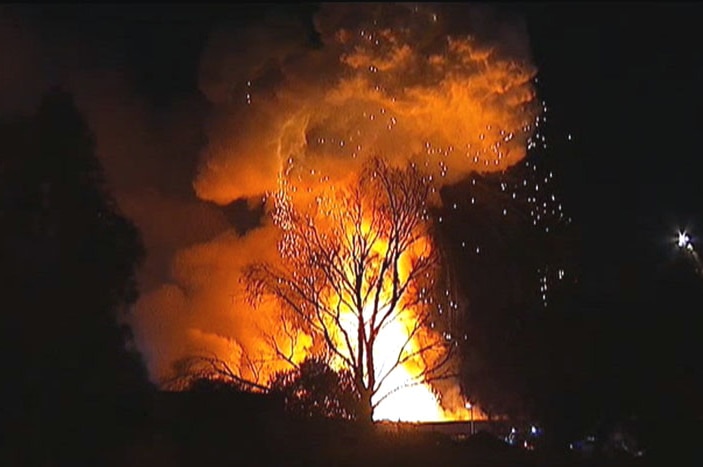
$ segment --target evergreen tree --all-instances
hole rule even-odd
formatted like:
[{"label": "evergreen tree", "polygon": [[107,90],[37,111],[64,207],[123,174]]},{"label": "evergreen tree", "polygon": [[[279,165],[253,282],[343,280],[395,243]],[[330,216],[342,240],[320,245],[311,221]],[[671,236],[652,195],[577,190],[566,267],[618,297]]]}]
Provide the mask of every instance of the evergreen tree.
[{"label": "evergreen tree", "polygon": [[143,255],[143,248],[137,230],[120,212],[108,192],[92,136],[69,94],[56,90],[45,96],[35,116],[0,125],[0,139],[5,144],[0,169],[1,279],[5,309],[2,315],[9,380],[7,406],[8,435],[13,433],[20,439],[43,440],[50,459],[61,455],[50,447],[71,451],[75,441],[87,446],[92,438],[94,448],[99,449],[99,434],[105,434],[98,428],[118,424],[137,394],[147,395],[149,386],[145,370],[137,354],[127,348],[129,336],[119,322],[136,298],[135,271]]}]

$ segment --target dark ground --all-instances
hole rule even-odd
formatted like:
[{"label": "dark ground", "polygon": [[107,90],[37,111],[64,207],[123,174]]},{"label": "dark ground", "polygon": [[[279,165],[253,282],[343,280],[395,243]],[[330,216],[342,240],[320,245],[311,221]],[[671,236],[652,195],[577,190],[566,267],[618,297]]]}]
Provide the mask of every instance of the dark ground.
[{"label": "dark ground", "polygon": [[[210,394],[160,393],[146,404],[128,404],[118,411],[123,416],[115,418],[107,417],[91,426],[86,423],[80,430],[70,426],[72,420],[52,420],[33,427],[34,432],[16,437],[17,444],[10,437],[0,458],[0,465],[13,466],[35,465],[48,466],[98,465],[119,467],[262,466],[442,466],[446,465],[525,466],[584,466],[696,465],[688,462],[682,451],[662,444],[638,459],[618,451],[603,449],[590,454],[536,445],[533,451],[511,446],[485,430],[459,441],[445,435],[392,424],[378,424],[372,427],[363,427],[347,422],[329,420],[303,421],[286,416],[275,400],[248,394],[233,398]],[[78,413],[73,421],[85,423],[91,416]],[[93,419],[97,420],[106,411],[93,406]],[[677,452],[671,464],[671,452]]]}]

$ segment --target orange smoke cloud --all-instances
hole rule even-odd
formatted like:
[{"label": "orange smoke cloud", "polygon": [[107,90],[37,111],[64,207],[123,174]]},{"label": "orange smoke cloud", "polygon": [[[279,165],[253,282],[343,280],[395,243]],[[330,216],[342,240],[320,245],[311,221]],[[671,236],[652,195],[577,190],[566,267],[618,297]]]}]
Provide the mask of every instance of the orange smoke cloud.
[{"label": "orange smoke cloud", "polygon": [[276,315],[272,309],[263,307],[253,313],[246,302],[240,281],[240,270],[253,258],[275,261],[276,249],[276,231],[269,228],[260,228],[241,237],[230,230],[211,240],[180,251],[173,260],[171,273],[172,281],[143,296],[138,304],[133,324],[137,343],[144,351],[151,375],[158,382],[171,376],[173,362],[180,359],[196,355],[215,355],[228,361],[236,368],[242,351],[252,358],[261,357],[271,352],[261,332],[275,327]]},{"label": "orange smoke cloud", "polygon": [[[501,171],[523,158],[538,110],[532,79],[536,71],[524,57],[511,56],[499,43],[482,44],[469,34],[449,35],[444,32],[445,18],[439,13],[419,8],[358,5],[353,7],[323,6],[316,23],[323,46],[307,51],[274,43],[266,62],[266,51],[260,44],[256,49],[260,61],[268,63],[267,69],[255,65],[248,74],[240,69],[228,75],[232,57],[217,54],[226,48],[220,46],[206,55],[209,73],[200,84],[221,111],[209,130],[209,140],[194,186],[199,197],[222,204],[241,198],[252,198],[276,189],[277,178],[282,171],[300,181],[313,175],[307,182],[317,183],[321,172],[330,177],[356,171],[369,157],[380,156],[396,164],[416,162],[447,183],[456,182],[472,171]],[[331,27],[350,7],[358,21]],[[224,100],[220,91],[227,83],[234,93]]]},{"label": "orange smoke cloud", "polygon": [[[140,276],[142,295],[130,319],[137,342],[155,382],[170,377],[175,360],[197,354],[216,354],[238,368],[244,355],[259,356],[271,352],[260,331],[274,328],[276,313],[270,304],[253,311],[244,300],[239,281],[241,268],[252,260],[276,261],[276,230],[268,222],[249,232],[238,233],[223,206],[243,198],[258,203],[266,194],[276,190],[281,176],[300,190],[295,201],[322,182],[340,182],[352,177],[369,158],[379,156],[394,164],[416,163],[434,175],[439,185],[453,183],[473,171],[501,171],[523,158],[539,109],[531,80],[536,72],[530,62],[526,34],[521,24],[495,17],[488,8],[467,5],[335,4],[322,6],[314,18],[314,41],[308,28],[292,18],[270,17],[257,26],[215,31],[200,60],[200,91],[210,103],[180,102],[165,111],[156,109],[138,97],[128,76],[102,69],[110,49],[73,39],[40,38],[32,28],[0,8],[0,44],[13,53],[0,55],[0,67],[10,71],[0,75],[0,112],[30,112],[49,82],[40,71],[51,68],[55,78],[71,90],[97,139],[97,151],[120,208],[139,226],[149,254]],[[201,122],[206,111],[209,119],[205,129],[207,138],[195,176],[192,156],[199,150]]]},{"label": "orange smoke cloud", "polygon": [[[481,13],[468,18],[481,29],[464,31],[454,23],[455,16],[435,6],[331,5],[322,7],[314,20],[319,42],[311,46],[299,24],[281,20],[258,27],[213,34],[201,62],[200,89],[214,107],[206,129],[207,139],[193,185],[199,199],[225,206],[243,198],[257,203],[277,189],[282,178],[289,182],[296,204],[327,183],[341,183],[356,174],[368,159],[380,156],[393,165],[417,164],[436,177],[437,185],[454,183],[473,171],[501,171],[523,158],[539,110],[532,83],[535,72],[520,44],[527,39],[510,27],[487,28],[485,24],[500,25]],[[275,328],[273,303],[253,311],[243,299],[239,282],[241,267],[252,261],[277,261],[276,227],[268,223],[239,236],[231,228],[178,252],[172,260],[170,280],[142,297],[137,305],[133,325],[139,346],[143,351],[155,381],[170,377],[175,360],[196,354],[215,354],[237,367],[243,354],[259,356],[271,351],[261,332]]]}]

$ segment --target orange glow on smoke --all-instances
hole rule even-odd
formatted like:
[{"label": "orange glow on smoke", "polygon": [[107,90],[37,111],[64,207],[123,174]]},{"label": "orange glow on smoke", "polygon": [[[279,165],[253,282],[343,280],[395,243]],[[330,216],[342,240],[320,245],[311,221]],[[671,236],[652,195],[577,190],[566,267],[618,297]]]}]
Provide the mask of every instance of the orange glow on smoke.
[{"label": "orange glow on smoke", "polygon": [[[443,14],[442,6],[431,4],[325,4],[313,20],[321,43],[307,48],[299,29],[281,23],[213,34],[201,62],[200,89],[214,110],[207,128],[207,142],[192,186],[199,200],[224,206],[243,200],[268,209],[271,196],[286,182],[291,205],[299,206],[314,200],[323,186],[332,189],[348,184],[370,158],[381,157],[392,167],[415,166],[431,176],[436,189],[465,179],[473,173],[505,170],[522,159],[535,132],[540,111],[533,83],[536,71],[530,60],[522,30],[480,14],[474,17],[471,28],[451,24],[453,20],[468,18],[473,10]],[[265,385],[275,371],[291,367],[270,349],[272,343],[296,364],[315,351],[312,340],[282,327],[277,306],[266,300],[254,311],[246,301],[240,283],[243,268],[252,261],[280,262],[277,240],[280,224],[265,217],[258,227],[240,234],[231,226],[210,238],[174,247],[169,280],[144,293],[136,307],[134,331],[155,382],[172,377],[174,361],[192,354],[214,354],[226,359],[245,377]],[[411,421],[483,419],[479,407],[467,410],[457,387],[450,397],[437,395],[429,384],[401,388],[379,402],[374,418]],[[414,309],[405,310],[383,330],[377,358],[387,364],[403,345],[414,322]],[[412,381],[428,362],[414,357],[391,373],[379,392],[379,397]],[[403,257],[406,263],[432,246],[425,236]],[[418,350],[431,335],[428,329],[409,341],[406,351]]]}]

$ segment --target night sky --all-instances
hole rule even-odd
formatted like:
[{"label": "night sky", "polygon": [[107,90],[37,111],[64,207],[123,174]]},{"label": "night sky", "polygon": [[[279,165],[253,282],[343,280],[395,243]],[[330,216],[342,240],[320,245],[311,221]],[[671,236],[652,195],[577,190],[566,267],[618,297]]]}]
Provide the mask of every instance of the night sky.
[{"label": "night sky", "polygon": [[702,96],[700,85],[703,61],[696,48],[700,35],[701,8],[695,5],[661,6],[630,3],[532,7],[525,8],[544,97],[553,108],[552,121],[557,135],[568,132],[574,135],[573,152],[559,156],[563,163],[564,196],[568,198],[583,229],[584,265],[596,290],[613,285],[618,269],[658,268],[668,259],[672,235],[687,226],[695,235],[701,214],[698,164],[697,115]]},{"label": "night sky", "polygon": [[[546,132],[550,167],[554,167],[559,194],[578,231],[579,286],[572,313],[611,314],[605,326],[620,328],[638,315],[632,308],[631,297],[644,297],[651,284],[664,274],[675,256],[673,247],[677,230],[686,228],[697,247],[697,237],[703,238],[703,216],[700,162],[700,110],[703,105],[703,54],[700,49],[703,7],[694,4],[666,5],[627,3],[531,4],[500,4],[502,13],[521,16],[526,22],[534,61],[538,70],[538,94],[548,107]],[[210,109],[198,90],[199,63],[213,27],[226,21],[232,28],[255,23],[273,9],[301,19],[310,29],[310,40],[314,42],[311,18],[315,5],[166,6],[32,6],[5,7],[28,28],[29,43],[41,42],[45,57],[39,70],[29,75],[23,92],[0,92],[0,111],[7,117],[31,108],[40,91],[67,77],[66,69],[86,71],[104,68],[119,71],[129,85],[125,97],[142,102],[150,115],[167,115],[174,109],[183,126],[203,124]],[[160,148],[163,154],[138,162],[145,173],[158,174],[156,188],[184,202],[195,201],[191,183],[202,135],[192,126],[171,143],[188,155],[181,159],[171,158],[167,144]],[[243,202],[220,208],[221,215],[244,230],[256,223],[256,214],[248,213]],[[173,241],[174,245],[199,242],[211,234],[207,223],[192,222],[195,232]],[[157,254],[147,268],[155,277],[167,270],[170,251]],[[669,310],[647,308],[646,326],[654,326]],[[159,117],[148,121],[151,128],[170,128],[174,121]],[[111,170],[121,173],[128,169],[111,159]],[[17,50],[17,63],[30,56]]]}]

